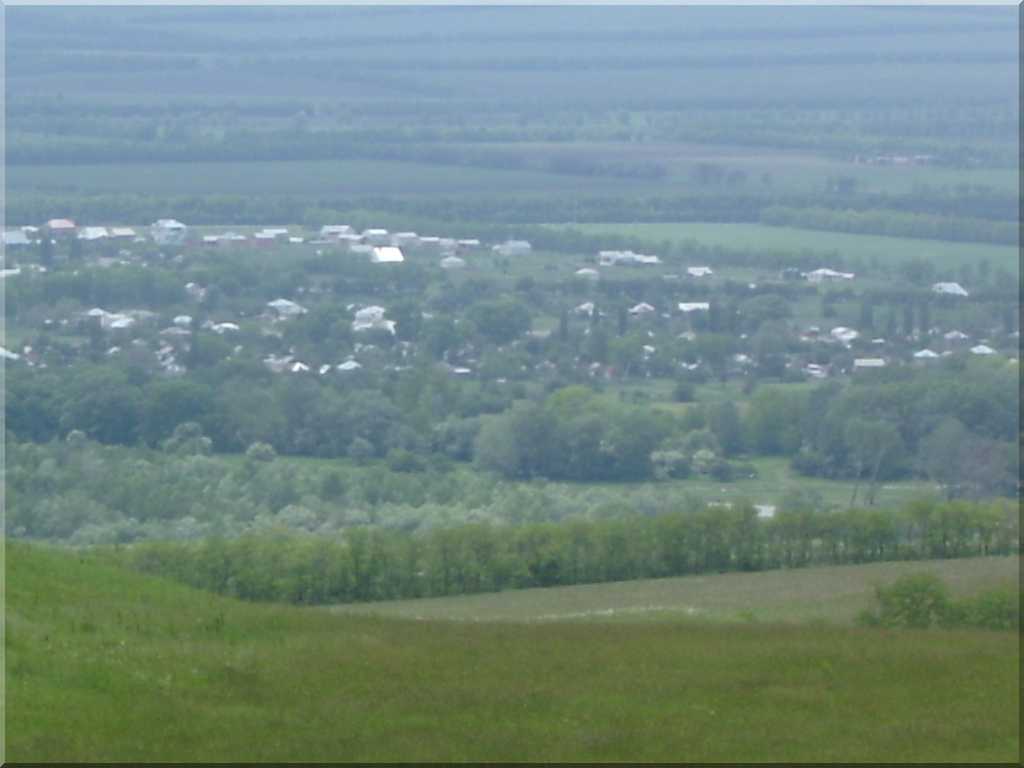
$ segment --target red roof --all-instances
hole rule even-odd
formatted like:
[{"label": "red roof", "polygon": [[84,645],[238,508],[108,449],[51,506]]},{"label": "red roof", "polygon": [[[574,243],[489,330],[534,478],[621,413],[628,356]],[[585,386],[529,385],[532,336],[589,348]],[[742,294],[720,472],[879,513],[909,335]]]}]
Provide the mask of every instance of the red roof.
[{"label": "red roof", "polygon": [[46,224],[47,228],[52,229],[72,229],[76,228],[76,224],[71,219],[51,219]]}]

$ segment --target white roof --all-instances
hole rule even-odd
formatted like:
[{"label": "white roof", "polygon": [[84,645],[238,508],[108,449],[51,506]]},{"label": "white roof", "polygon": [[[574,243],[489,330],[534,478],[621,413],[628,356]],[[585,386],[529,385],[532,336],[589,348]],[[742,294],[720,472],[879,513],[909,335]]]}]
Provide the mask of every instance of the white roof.
[{"label": "white roof", "polygon": [[134,229],[129,227],[112,227],[109,234],[113,237],[135,237],[136,233]]},{"label": "white roof", "polygon": [[687,267],[686,271],[690,276],[697,277],[708,276],[713,274],[713,270],[709,267],[703,266],[699,266],[695,267]]},{"label": "white roof", "polygon": [[320,230],[320,234],[323,238],[331,235],[352,234],[353,231],[351,226],[342,224],[343,225],[324,225]]},{"label": "white roof", "polygon": [[465,260],[455,256],[448,256],[440,260],[440,266],[445,269],[460,268],[467,266]]},{"label": "white roof", "polygon": [[372,259],[373,263],[401,263],[405,260],[401,249],[395,246],[380,246],[373,248]]},{"label": "white roof", "polygon": [[25,232],[17,230],[3,232],[3,243],[8,246],[17,245],[29,245],[30,241]]},{"label": "white roof", "polygon": [[645,302],[641,302],[630,309],[629,312],[633,314],[650,313],[655,311],[655,308],[651,305]]},{"label": "white roof", "polygon": [[71,219],[52,219],[46,222],[46,227],[52,230],[72,229],[76,228],[76,224]]},{"label": "white roof", "polygon": [[965,340],[969,338],[969,335],[958,330],[952,330],[943,335],[946,340]]},{"label": "white roof", "polygon": [[360,363],[354,360],[348,360],[336,366],[336,369],[340,371],[352,371],[360,369],[363,367]]},{"label": "white roof", "polygon": [[959,284],[955,282],[938,282],[932,285],[932,290],[937,293],[948,295],[953,295],[965,297],[969,296],[969,293]]},{"label": "white roof", "polygon": [[881,358],[859,358],[854,360],[854,368],[877,368],[886,366],[886,361]]},{"label": "white roof", "polygon": [[8,359],[12,360],[16,360],[20,359],[20,355],[16,353],[12,352],[1,346],[0,347],[0,358]]},{"label": "white roof", "polygon": [[590,315],[594,312],[595,306],[593,302],[586,302],[574,308],[574,313]]},{"label": "white roof", "polygon": [[984,344],[980,344],[970,348],[970,352],[977,355],[991,355],[996,354],[996,350]]},{"label": "white roof", "polygon": [[576,271],[575,275],[580,277],[595,278],[599,277],[600,273],[596,269],[590,268],[581,268]]},{"label": "white roof", "polygon": [[172,219],[159,219],[152,225],[154,228],[165,229],[185,229],[186,225],[179,221]]},{"label": "white roof", "polygon": [[386,309],[377,305],[372,305],[360,309],[355,312],[355,319],[363,321],[382,320],[386,312]]},{"label": "white roof", "polygon": [[294,315],[307,313],[307,309],[296,303],[286,299],[280,298],[267,303],[267,305],[275,310],[279,313],[285,315]]},{"label": "white roof", "polygon": [[709,302],[682,302],[678,304],[679,310],[685,313],[696,311],[708,311],[710,306]]},{"label": "white roof", "polygon": [[807,279],[812,280],[825,278],[842,279],[852,279],[855,277],[854,273],[841,272],[827,268],[819,268],[806,274]]},{"label": "white roof", "polygon": [[184,327],[188,327],[192,321],[192,317],[188,315],[179,315],[173,318],[173,324],[179,326]]},{"label": "white roof", "polygon": [[105,238],[109,236],[109,233],[106,227],[94,226],[82,227],[78,234],[78,238],[84,240],[93,240]]},{"label": "white roof", "polygon": [[919,359],[932,359],[940,357],[939,354],[929,349],[924,349],[914,353],[912,357]]},{"label": "white roof", "polygon": [[837,340],[844,342],[852,341],[860,336],[859,332],[853,329],[845,327],[835,327],[830,331],[830,335]]}]

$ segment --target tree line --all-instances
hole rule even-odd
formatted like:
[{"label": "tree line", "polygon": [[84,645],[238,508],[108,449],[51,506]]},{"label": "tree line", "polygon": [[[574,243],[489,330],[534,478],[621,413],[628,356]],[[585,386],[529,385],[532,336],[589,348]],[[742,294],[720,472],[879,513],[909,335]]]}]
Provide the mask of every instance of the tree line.
[{"label": "tree line", "polygon": [[710,573],[916,559],[1009,554],[1019,552],[1019,519],[1014,505],[1003,503],[979,504],[918,500],[895,511],[854,509],[826,514],[799,506],[781,510],[773,520],[761,520],[751,504],[681,510],[654,517],[604,521],[576,520],[511,527],[471,524],[413,535],[377,529],[349,529],[339,538],[288,535],[284,532],[189,543],[147,542],[111,552],[111,556],[144,572],[173,578],[192,586],[249,600],[318,604],[429,597]]}]

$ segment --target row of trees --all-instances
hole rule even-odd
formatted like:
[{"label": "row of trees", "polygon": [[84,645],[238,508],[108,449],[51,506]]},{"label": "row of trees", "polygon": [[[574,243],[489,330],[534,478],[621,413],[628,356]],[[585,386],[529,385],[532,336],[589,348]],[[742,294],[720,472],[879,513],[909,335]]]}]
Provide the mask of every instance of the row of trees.
[{"label": "row of trees", "polygon": [[412,535],[373,529],[351,529],[340,538],[286,536],[281,533],[228,540],[212,539],[197,543],[145,543],[115,552],[114,556],[143,571],[168,576],[197,587],[252,600],[313,604],[427,597],[693,574],[891,560],[1009,554],[1019,551],[1019,520],[1013,504],[934,503],[919,500],[895,512],[855,509],[826,515],[801,506],[782,510],[774,520],[759,520],[753,506],[705,507],[648,518],[602,521],[571,520],[564,523],[510,527],[473,524]]}]

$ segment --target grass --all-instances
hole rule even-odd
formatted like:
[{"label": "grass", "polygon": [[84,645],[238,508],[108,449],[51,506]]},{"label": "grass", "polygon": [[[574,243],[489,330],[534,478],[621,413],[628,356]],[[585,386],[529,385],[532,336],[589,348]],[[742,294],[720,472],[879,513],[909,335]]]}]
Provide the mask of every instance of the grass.
[{"label": "grass", "polygon": [[932,240],[842,233],[756,224],[695,222],[691,223],[625,223],[571,224],[573,228],[591,234],[612,234],[636,237],[658,242],[694,240],[703,245],[791,252],[806,250],[822,253],[835,252],[845,258],[867,261],[876,258],[881,262],[899,263],[912,258],[928,258],[938,269],[952,273],[967,263],[975,264],[988,258],[993,268],[1003,267],[1015,275],[1019,269],[1017,247],[977,243],[960,243]]},{"label": "grass", "polygon": [[907,573],[934,572],[946,582],[958,597],[1019,580],[1020,557],[986,557],[938,561],[880,563],[747,573],[731,573],[511,591],[500,593],[331,606],[330,611],[423,620],[543,622],[556,621],[672,622],[684,619],[698,621],[803,623],[822,622],[838,625],[851,625],[859,611],[871,604],[874,585],[888,583]]},{"label": "grass", "polygon": [[245,605],[94,563],[85,556],[17,545],[7,547],[6,758],[15,761],[677,761],[1013,761],[1019,752],[1019,637],[1000,632],[892,632],[834,627],[734,626],[690,622],[482,624],[386,619],[280,606]]}]

